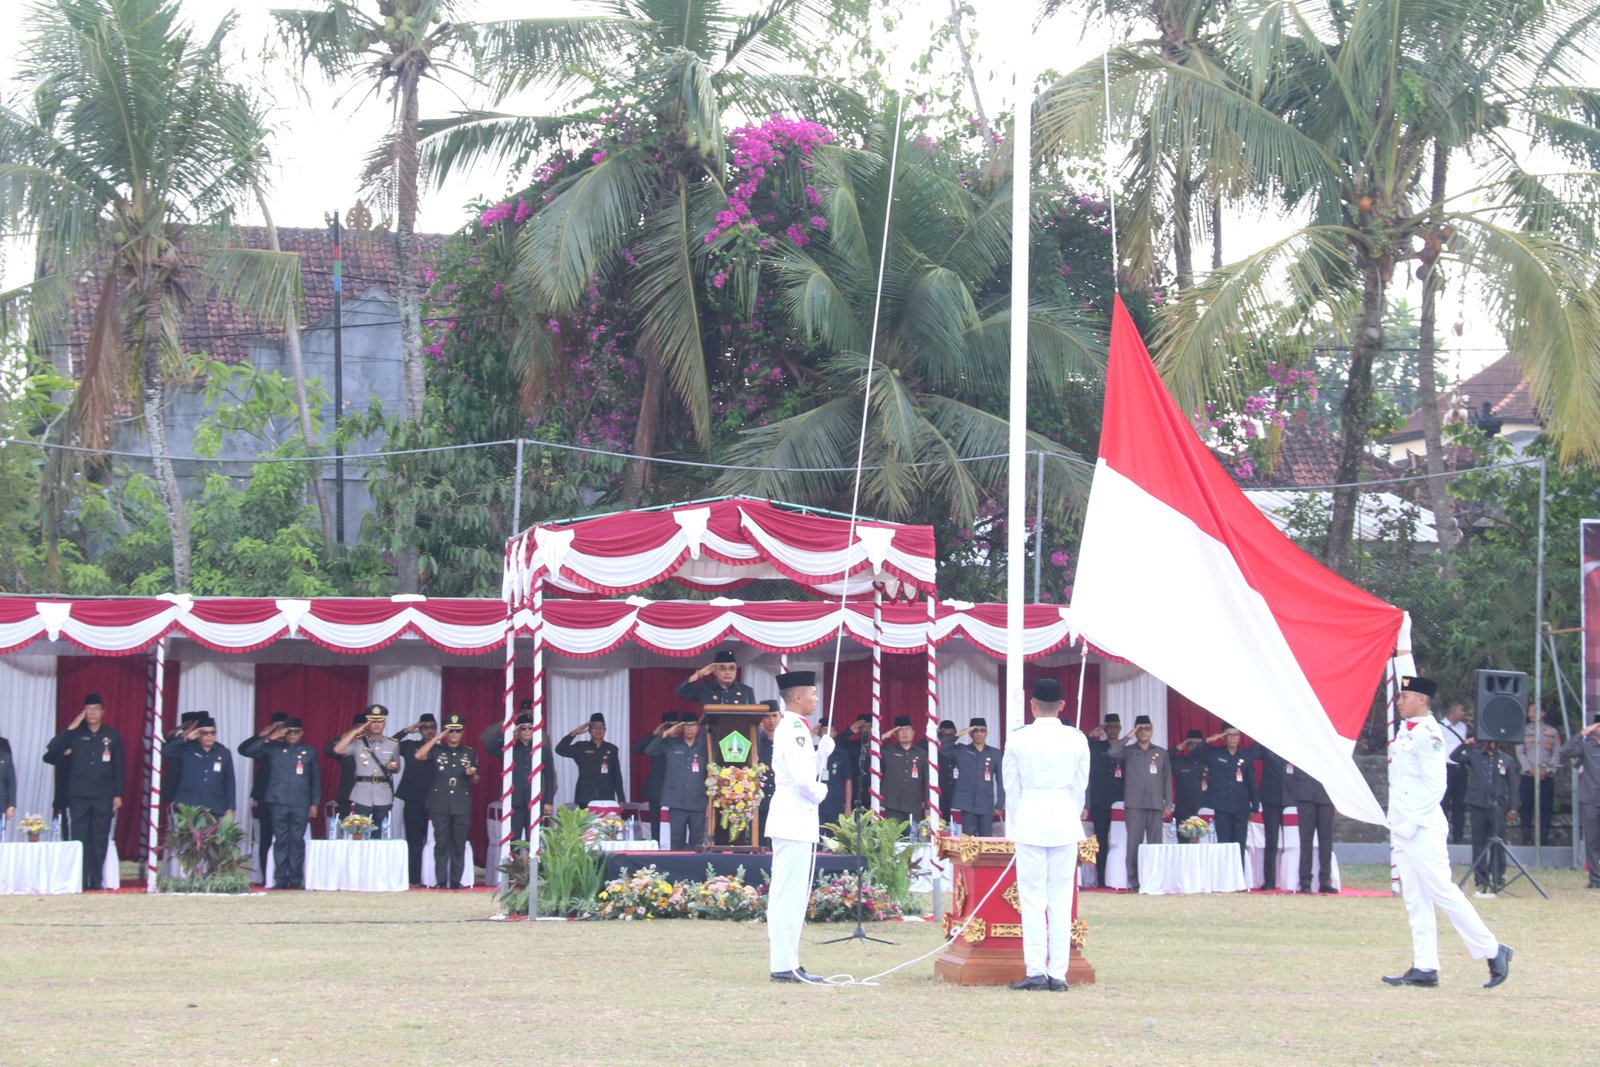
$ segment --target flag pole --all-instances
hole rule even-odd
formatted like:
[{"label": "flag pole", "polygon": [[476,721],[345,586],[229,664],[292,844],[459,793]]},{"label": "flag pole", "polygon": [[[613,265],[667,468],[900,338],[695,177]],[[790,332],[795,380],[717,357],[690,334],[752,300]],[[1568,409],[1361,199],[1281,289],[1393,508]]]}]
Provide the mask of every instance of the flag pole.
[{"label": "flag pole", "polygon": [[[1033,80],[1027,49],[1019,49],[1016,59],[1012,156],[1012,247],[1011,280],[1010,388],[1008,419],[1007,573],[1006,590],[1006,735],[1024,726],[1023,652],[1026,544],[1026,445],[1029,300],[1031,147]],[[1018,5],[1026,39],[1030,5]]]}]

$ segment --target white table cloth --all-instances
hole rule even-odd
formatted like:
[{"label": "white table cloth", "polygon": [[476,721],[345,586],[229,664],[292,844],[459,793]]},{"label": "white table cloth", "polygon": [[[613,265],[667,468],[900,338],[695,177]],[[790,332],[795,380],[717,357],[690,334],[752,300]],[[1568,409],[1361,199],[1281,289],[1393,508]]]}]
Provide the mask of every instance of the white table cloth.
[{"label": "white table cloth", "polygon": [[625,841],[621,840],[613,841],[608,840],[596,842],[600,851],[605,852],[662,851],[662,846],[656,841],[645,840]]},{"label": "white table cloth", "polygon": [[0,843],[0,894],[74,894],[82,891],[82,844],[75,841],[51,842],[22,842]]},{"label": "white table cloth", "polygon": [[336,891],[402,892],[408,889],[408,850],[405,840],[348,840],[328,841],[314,840],[308,844],[305,859],[305,886],[307,890]]},{"label": "white table cloth", "polygon": [[1234,892],[1248,890],[1241,853],[1236,844],[1200,844],[1189,845],[1140,845],[1140,894],[1158,895],[1182,893]]},{"label": "white table cloth", "polygon": [[[1289,805],[1284,811],[1276,862],[1276,887],[1281,890],[1297,891],[1299,887],[1299,871],[1300,845],[1297,808]],[[1247,839],[1252,865],[1251,886],[1256,889],[1264,884],[1265,852],[1265,829],[1263,815],[1259,812],[1252,815],[1247,832]],[[1312,864],[1312,890],[1320,887],[1320,859],[1313,853]],[[1332,860],[1331,885],[1335,890],[1341,886],[1337,857]]]},{"label": "white table cloth", "polygon": [[[1126,855],[1127,841],[1124,808],[1121,802],[1117,802],[1112,808],[1109,849],[1106,861],[1106,888],[1126,889],[1128,885],[1126,870]],[[1096,864],[1083,864],[1080,870],[1080,886],[1087,888],[1096,886]],[[1095,833],[1092,821],[1085,820],[1082,825],[1086,839]],[[1108,848],[1107,842],[1101,842],[1102,852]]]}]

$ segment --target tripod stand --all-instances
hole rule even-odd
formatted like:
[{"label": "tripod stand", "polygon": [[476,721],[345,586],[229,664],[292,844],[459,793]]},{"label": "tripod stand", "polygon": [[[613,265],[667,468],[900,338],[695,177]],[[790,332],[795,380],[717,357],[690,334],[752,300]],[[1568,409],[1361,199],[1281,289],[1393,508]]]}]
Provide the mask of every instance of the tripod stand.
[{"label": "tripod stand", "polygon": [[867,934],[864,928],[862,913],[864,894],[861,890],[867,883],[867,868],[862,830],[862,811],[858,808],[853,814],[855,829],[855,849],[854,854],[857,861],[857,874],[858,882],[855,922],[854,930],[848,935],[820,942],[821,946],[850,941],[872,942],[887,945],[896,945],[894,941]]},{"label": "tripod stand", "polygon": [[[1496,893],[1502,891],[1520,878],[1526,878],[1533,887],[1544,899],[1548,900],[1548,896],[1524,865],[1516,858],[1502,837],[1497,834],[1492,836],[1457,884],[1459,888],[1480,869],[1495,870],[1489,865],[1493,859],[1507,860],[1517,868],[1518,873],[1509,880],[1498,885],[1490,884]],[[1502,873],[1504,868],[1503,863],[1497,866]]]}]

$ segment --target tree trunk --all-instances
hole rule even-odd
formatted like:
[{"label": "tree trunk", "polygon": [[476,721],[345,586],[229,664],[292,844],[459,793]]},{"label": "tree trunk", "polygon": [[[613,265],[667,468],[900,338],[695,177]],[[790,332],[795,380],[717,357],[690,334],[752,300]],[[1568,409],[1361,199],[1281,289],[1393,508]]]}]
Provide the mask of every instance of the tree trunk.
[{"label": "tree trunk", "polygon": [[[397,223],[396,228],[397,302],[401,331],[403,394],[403,418],[410,423],[421,423],[425,396],[420,317],[420,301],[417,291],[417,255],[414,229],[418,202],[419,163],[418,156],[418,75],[409,71],[401,78],[401,117],[396,136]],[[397,583],[401,593],[420,592],[419,550],[409,544],[399,553]],[[415,526],[415,511],[408,482],[401,480],[397,521],[404,532]]]},{"label": "tree trunk", "polygon": [[1173,245],[1175,265],[1174,288],[1185,292],[1193,286],[1192,225],[1192,204],[1194,191],[1190,178],[1191,168],[1187,159],[1180,159],[1175,168],[1173,214]]},{"label": "tree trunk", "polygon": [[1210,204],[1212,251],[1212,270],[1220,270],[1223,264],[1222,231],[1222,205],[1220,193],[1213,193]]},{"label": "tree trunk", "polygon": [[154,476],[160,490],[171,535],[174,592],[186,592],[189,584],[191,564],[191,547],[185,509],[168,449],[164,420],[165,380],[161,365],[161,332],[160,297],[156,290],[158,283],[145,282],[141,295],[139,360],[144,423],[150,446]]},{"label": "tree trunk", "polygon": [[[1438,403],[1435,358],[1436,307],[1438,295],[1443,286],[1438,260],[1425,266],[1420,318],[1418,389],[1425,447],[1426,487],[1430,506],[1434,515],[1442,572],[1446,579],[1454,577],[1453,548],[1458,534],[1448,482],[1444,475],[1445,460],[1442,441],[1442,415]],[[1432,181],[1432,203],[1436,212],[1445,197],[1449,150],[1442,141],[1435,141]]]},{"label": "tree trunk", "polygon": [[981,101],[978,84],[965,37],[962,28],[962,12],[960,0],[950,0],[951,16],[951,24],[958,46],[960,57],[973,97],[975,114],[978,121],[980,134],[986,147],[990,144],[990,125]]},{"label": "tree trunk", "polygon": [[1351,360],[1344,394],[1340,402],[1340,450],[1335,482],[1340,487],[1333,490],[1333,504],[1325,560],[1330,569],[1346,574],[1350,567],[1360,490],[1354,483],[1360,480],[1371,422],[1372,406],[1372,365],[1383,344],[1384,281],[1378,264],[1363,257],[1361,263],[1363,282],[1362,305],[1350,352]]},{"label": "tree trunk", "polygon": [[[633,453],[640,458],[653,456],[659,425],[659,419],[664,380],[664,373],[659,358],[649,356],[647,362],[647,369],[634,442]],[[621,494],[621,503],[626,508],[638,507],[651,480],[649,459],[638,458],[629,461]]]},{"label": "tree trunk", "polygon": [[[285,321],[285,352],[289,362],[295,394],[302,441],[308,456],[317,454],[313,443],[313,429],[306,389],[300,337],[300,327],[296,316],[291,310]],[[334,541],[333,517],[327,489],[322,474],[322,465],[319,461],[308,465],[308,477],[316,498],[322,534],[324,555],[330,554]],[[281,252],[277,231],[266,199],[260,187],[255,186],[256,200],[263,214],[270,249],[275,252]]]}]

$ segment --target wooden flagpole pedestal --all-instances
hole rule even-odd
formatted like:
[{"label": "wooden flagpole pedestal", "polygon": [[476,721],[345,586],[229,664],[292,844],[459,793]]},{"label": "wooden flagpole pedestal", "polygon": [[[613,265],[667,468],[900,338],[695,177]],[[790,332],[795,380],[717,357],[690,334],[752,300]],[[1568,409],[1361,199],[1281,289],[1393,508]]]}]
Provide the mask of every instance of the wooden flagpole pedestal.
[{"label": "wooden flagpole pedestal", "polygon": [[[1007,839],[966,836],[958,838],[940,837],[938,853],[950,861],[952,870],[951,910],[943,918],[946,936],[970,917],[964,932],[935,960],[934,974],[945,981],[966,985],[1001,985],[1025,977],[1019,895],[1014,868],[1006,869],[1015,853],[1015,845]],[[1073,938],[1067,980],[1070,985],[1096,982],[1094,969],[1084,957],[1080,947],[1087,929],[1077,918],[1078,893],[1075,886],[1073,898]]]}]

